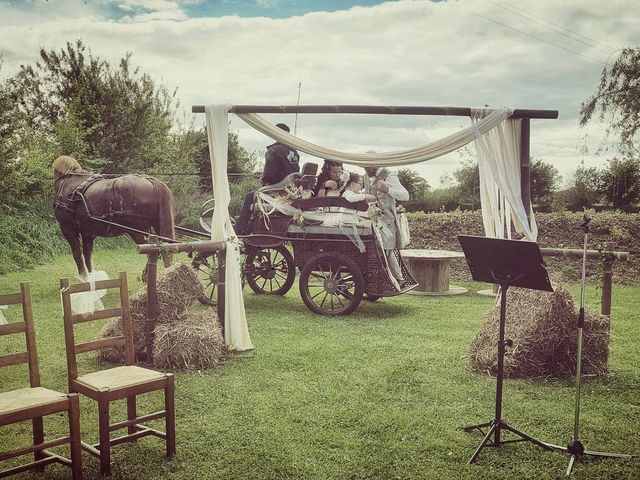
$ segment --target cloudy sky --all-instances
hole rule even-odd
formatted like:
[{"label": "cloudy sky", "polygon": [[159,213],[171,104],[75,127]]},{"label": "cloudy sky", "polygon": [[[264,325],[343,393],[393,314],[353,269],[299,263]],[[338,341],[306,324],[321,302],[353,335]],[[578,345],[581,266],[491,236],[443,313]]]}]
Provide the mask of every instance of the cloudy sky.
[{"label": "cloudy sky", "polygon": [[[301,83],[300,104],[358,104],[533,108],[560,110],[559,120],[532,120],[531,155],[552,163],[566,179],[578,165],[603,166],[614,153],[609,140],[603,143],[603,129],[595,124],[580,130],[577,119],[580,103],[595,91],[603,66],[614,61],[620,48],[640,45],[640,3],[636,0],[536,0],[450,0],[446,1],[412,0],[389,1],[361,0],[0,0],[0,52],[4,60],[0,78],[15,73],[20,65],[36,62],[39,47],[60,48],[68,41],[82,39],[95,55],[114,62],[127,52],[133,52],[133,63],[171,88],[177,88],[186,121],[203,122],[202,116],[190,114],[190,105],[211,103],[295,105]],[[297,121],[297,135],[318,144],[347,151],[394,150],[424,145],[469,124],[466,118],[341,115],[299,115]],[[433,186],[459,165],[461,154],[452,154],[415,167]],[[261,151],[271,141],[236,118],[231,123],[246,149]],[[268,116],[274,123],[281,121],[294,125],[294,115],[282,117]],[[600,146],[610,149],[595,156]]]}]

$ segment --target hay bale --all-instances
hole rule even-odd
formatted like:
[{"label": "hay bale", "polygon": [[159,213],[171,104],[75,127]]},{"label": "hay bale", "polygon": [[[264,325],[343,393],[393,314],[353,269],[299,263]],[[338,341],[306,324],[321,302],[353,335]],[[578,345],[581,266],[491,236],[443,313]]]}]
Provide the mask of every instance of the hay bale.
[{"label": "hay bale", "polygon": [[[196,300],[205,296],[204,288],[194,269],[190,265],[178,263],[162,272],[157,281],[157,297],[158,303],[156,325],[171,323],[177,320],[188,308]],[[147,358],[145,325],[147,308],[147,289],[145,287],[130,297],[130,312],[133,329],[133,339],[136,358]],[[122,322],[120,318],[107,323],[98,336],[98,340],[122,334]],[[117,363],[124,363],[124,349],[120,348],[103,349],[100,353],[100,358],[105,361]]]},{"label": "hay bale", "polygon": [[205,311],[189,312],[183,315],[176,321],[172,323],[160,324],[155,328],[154,351],[153,363],[155,367],[162,368],[195,369],[203,369],[212,367],[218,364],[225,351],[224,338],[215,312],[211,309],[206,309]]},{"label": "hay bale", "polygon": [[[157,317],[157,324],[170,323],[177,319],[196,299],[205,297],[204,288],[193,268],[186,264],[176,264],[164,271],[157,280],[157,298],[158,302]],[[132,318],[142,322],[146,319],[147,305],[147,291],[146,287],[139,291],[130,298],[130,310]]]},{"label": "hay bale", "polygon": [[[505,339],[513,340],[513,346],[506,348],[504,366],[505,376],[512,377],[567,376],[575,373],[577,342],[577,308],[570,294],[564,287],[560,286],[553,292],[544,292],[525,289],[510,288],[507,297]],[[609,318],[587,310],[585,317],[585,327],[583,331],[583,373],[601,375],[606,374],[608,370]],[[489,311],[485,322],[470,345],[469,353],[472,369],[493,374],[497,373],[497,348],[500,311],[498,305]]]}]

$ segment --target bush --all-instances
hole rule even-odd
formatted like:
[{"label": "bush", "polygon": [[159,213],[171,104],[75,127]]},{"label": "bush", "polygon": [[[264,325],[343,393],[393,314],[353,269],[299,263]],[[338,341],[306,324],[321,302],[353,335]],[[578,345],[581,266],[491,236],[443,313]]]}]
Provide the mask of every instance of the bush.
[{"label": "bush", "polygon": [[31,211],[0,204],[0,243],[2,247],[0,251],[0,274],[15,271],[34,266],[61,253],[68,252],[68,245],[60,233],[57,223],[53,217],[50,203],[45,206],[44,202],[39,202],[32,206]]}]

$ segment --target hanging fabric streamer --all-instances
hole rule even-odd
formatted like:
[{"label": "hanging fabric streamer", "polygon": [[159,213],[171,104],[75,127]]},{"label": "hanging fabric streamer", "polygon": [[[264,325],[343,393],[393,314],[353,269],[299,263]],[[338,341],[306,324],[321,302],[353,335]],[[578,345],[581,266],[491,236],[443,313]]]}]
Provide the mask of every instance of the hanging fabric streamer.
[{"label": "hanging fabric streamer", "polygon": [[[4,316],[1,311],[0,312],[0,325],[7,324],[8,322]],[[0,305],[0,311],[1,310],[6,309],[8,309],[8,306],[6,305]]]},{"label": "hanging fabric streamer", "polygon": [[73,312],[77,314],[82,314],[93,313],[104,308],[101,298],[107,294],[105,289],[95,291],[95,282],[110,279],[105,271],[93,271],[89,273],[87,280],[77,276],[75,277],[81,282],[88,282],[90,285],[90,290],[86,292],[76,293],[71,295],[71,307]]}]

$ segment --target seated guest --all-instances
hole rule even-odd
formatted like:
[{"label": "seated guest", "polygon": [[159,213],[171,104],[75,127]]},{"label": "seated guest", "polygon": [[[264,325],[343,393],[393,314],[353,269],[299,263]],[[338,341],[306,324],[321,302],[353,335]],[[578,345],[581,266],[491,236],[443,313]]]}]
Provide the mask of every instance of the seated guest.
[{"label": "seated guest", "polygon": [[340,196],[345,186],[345,180],[343,177],[343,171],[341,163],[325,160],[315,186],[312,190],[313,195],[321,197],[326,196]]},{"label": "seated guest", "polygon": [[[283,144],[277,142],[268,146],[265,155],[265,166],[261,178],[263,186],[271,185],[279,183],[292,173],[299,172],[299,155],[296,150]],[[237,235],[247,235],[251,233],[251,229],[249,222],[251,215],[251,208],[256,193],[252,191],[246,194],[243,206],[234,228]],[[291,131],[286,124],[280,123],[275,126],[288,132]]]},{"label": "seated guest", "polygon": [[[352,208],[341,207],[333,213],[327,214],[323,222],[323,226],[338,226],[359,225],[364,220],[369,220],[368,212],[362,212]],[[375,201],[375,195],[362,193],[364,182],[363,177],[355,173],[350,173],[345,185],[345,189],[341,196],[349,202],[354,203],[365,201],[370,202]]]},{"label": "seated guest", "polygon": [[372,202],[376,200],[376,198],[373,194],[362,193],[364,186],[364,181],[363,177],[355,173],[350,173],[349,179],[346,184],[346,187],[342,195],[342,196],[351,203],[354,203],[362,201]]}]

